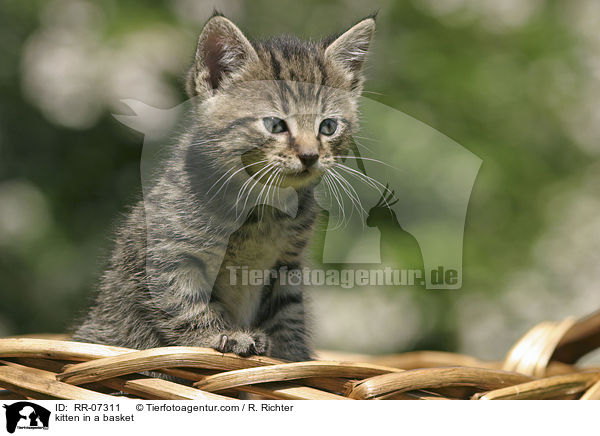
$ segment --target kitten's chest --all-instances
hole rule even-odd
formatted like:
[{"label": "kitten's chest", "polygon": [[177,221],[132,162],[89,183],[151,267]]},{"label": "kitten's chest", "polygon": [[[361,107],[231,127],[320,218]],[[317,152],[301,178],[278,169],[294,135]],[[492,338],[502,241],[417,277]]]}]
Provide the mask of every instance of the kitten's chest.
[{"label": "kitten's chest", "polygon": [[217,285],[220,300],[227,310],[232,320],[238,327],[247,328],[251,327],[260,306],[263,287],[267,278],[265,272],[271,270],[290,246],[290,232],[285,223],[270,220],[256,224],[246,225],[237,232],[231,235],[228,246],[227,253],[221,268]]},{"label": "kitten's chest", "polygon": [[290,243],[291,234],[289,227],[289,222],[285,220],[280,220],[270,217],[258,222],[246,224],[237,232],[231,235],[228,246],[226,257],[227,260],[238,266],[244,266],[250,268],[271,268],[278,260],[282,252],[285,252]]}]

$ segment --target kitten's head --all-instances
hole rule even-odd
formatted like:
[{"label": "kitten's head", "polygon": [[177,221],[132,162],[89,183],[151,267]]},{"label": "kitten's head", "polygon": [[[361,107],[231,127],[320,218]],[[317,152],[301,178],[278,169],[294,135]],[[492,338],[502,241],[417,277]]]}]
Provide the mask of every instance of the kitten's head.
[{"label": "kitten's head", "polygon": [[187,79],[187,93],[199,102],[199,113],[204,130],[214,137],[220,149],[212,155],[226,165],[233,158],[241,156],[248,173],[254,175],[262,170],[261,178],[276,171],[282,177],[277,177],[280,185],[301,186],[310,182],[335,165],[335,161],[346,153],[357,124],[357,101],[362,89],[363,77],[361,72],[375,28],[375,20],[371,17],[364,19],[339,36],[315,42],[284,36],[261,41],[250,42],[232,22],[223,16],[215,15],[206,24],[200,36],[194,62]]}]

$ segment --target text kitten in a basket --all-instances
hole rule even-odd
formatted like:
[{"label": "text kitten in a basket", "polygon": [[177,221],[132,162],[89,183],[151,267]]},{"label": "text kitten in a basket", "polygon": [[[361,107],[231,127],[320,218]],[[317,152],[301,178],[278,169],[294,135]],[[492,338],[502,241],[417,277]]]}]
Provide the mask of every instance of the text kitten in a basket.
[{"label": "text kitten in a basket", "polygon": [[[242,265],[254,270],[301,269],[302,255],[311,235],[317,211],[313,191],[322,178],[348,150],[352,133],[357,129],[357,101],[362,91],[363,77],[361,72],[376,25],[372,16],[361,21],[340,35],[313,42],[285,36],[252,42],[228,19],[216,13],[203,27],[186,87],[195,105],[191,131],[181,136],[164,163],[164,171],[149,193],[132,208],[116,232],[115,243],[92,306],[74,334],[75,340],[141,349],[175,345],[208,347],[245,356],[255,354],[297,361],[312,358],[302,287],[277,281],[257,286],[231,284],[229,267]],[[257,204],[240,224],[231,210],[240,203],[240,193],[249,178],[259,182],[258,191],[270,193],[271,185],[292,188],[297,197],[297,211],[294,216]],[[243,145],[248,152],[238,158]]]}]

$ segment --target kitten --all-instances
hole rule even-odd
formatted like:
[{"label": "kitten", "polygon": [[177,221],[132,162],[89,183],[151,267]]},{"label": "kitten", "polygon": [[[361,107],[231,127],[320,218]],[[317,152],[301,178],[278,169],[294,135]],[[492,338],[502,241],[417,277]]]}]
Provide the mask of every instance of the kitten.
[{"label": "kitten", "polygon": [[[357,102],[363,83],[361,71],[375,27],[373,16],[362,20],[340,36],[312,43],[285,36],[251,43],[231,21],[216,13],[202,29],[193,64],[187,78],[186,90],[194,102],[194,117],[191,128],[174,147],[155,186],[134,206],[117,233],[115,245],[93,306],[73,339],[140,349],[174,345],[199,346],[242,355],[266,355],[294,361],[307,360],[312,356],[301,287],[274,280],[263,286],[231,284],[230,267],[246,267],[259,270],[301,269],[301,255],[310,238],[317,211],[313,191],[321,176],[347,151],[353,130],[357,127]],[[253,207],[240,224],[231,210],[249,176],[265,186],[277,179],[278,188],[291,188],[297,197],[297,211],[294,218],[274,207]]]}]

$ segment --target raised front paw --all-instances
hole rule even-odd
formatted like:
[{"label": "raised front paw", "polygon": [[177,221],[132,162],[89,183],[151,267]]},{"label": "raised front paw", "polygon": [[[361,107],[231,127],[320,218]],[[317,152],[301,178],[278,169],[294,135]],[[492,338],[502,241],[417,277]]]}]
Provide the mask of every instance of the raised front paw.
[{"label": "raised front paw", "polygon": [[261,331],[235,331],[221,334],[215,349],[223,353],[230,352],[244,357],[252,355],[265,355],[269,349],[270,341],[266,334]]}]

